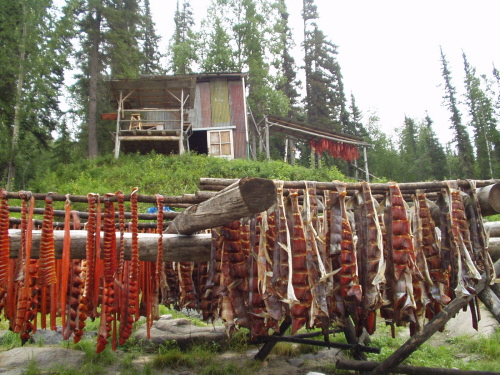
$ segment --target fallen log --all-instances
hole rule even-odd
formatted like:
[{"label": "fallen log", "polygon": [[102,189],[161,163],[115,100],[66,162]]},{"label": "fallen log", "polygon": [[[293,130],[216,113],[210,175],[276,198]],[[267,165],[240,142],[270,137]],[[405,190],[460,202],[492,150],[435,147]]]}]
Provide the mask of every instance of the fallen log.
[{"label": "fallen log", "polygon": [[203,202],[190,207],[186,209],[175,218],[167,228],[166,233],[177,234],[191,234],[201,230],[217,227],[242,218],[248,217],[266,210],[274,204],[276,200],[276,187],[272,180],[257,178],[245,178],[235,182],[211,198]]},{"label": "fallen log", "polygon": [[[208,262],[210,258],[211,234],[181,235],[163,234],[163,261],[188,262]],[[143,233],[139,233],[139,259],[143,261],[156,261],[159,234]],[[71,230],[71,259],[85,259],[86,255],[86,245],[87,231],[83,230]],[[21,235],[21,230],[15,229],[9,229],[10,243],[11,247],[10,258],[17,258],[20,247]],[[62,253],[64,235],[64,231],[54,231],[55,249],[55,255],[57,259],[61,259]],[[31,254],[32,258],[37,259],[39,255],[41,232],[40,230],[34,230],[32,236],[32,247]],[[129,261],[131,252],[131,243],[132,233],[124,233],[125,245],[125,259]],[[103,245],[104,237],[101,233],[101,248]],[[120,234],[118,231],[116,234],[118,244]]]},{"label": "fallen log", "polygon": [[[420,367],[405,365],[400,365],[391,369],[391,373],[407,374],[412,375],[427,375],[431,374],[436,375],[500,375],[499,372],[464,370],[450,369],[426,367]],[[373,361],[358,361],[338,359],[336,363],[336,369],[360,371],[358,372],[372,371],[381,363]]]},{"label": "fallen log", "polygon": [[[435,333],[439,330],[453,317],[473,299],[476,295],[471,295],[461,298],[456,298],[449,303],[445,308],[423,327],[422,331],[417,333],[409,339],[384,361],[377,365],[377,367],[369,374],[374,375],[380,375],[390,373],[394,367],[399,365],[401,363],[412,353]],[[476,286],[476,292],[479,293],[486,287],[486,278],[484,275],[483,277]]]}]

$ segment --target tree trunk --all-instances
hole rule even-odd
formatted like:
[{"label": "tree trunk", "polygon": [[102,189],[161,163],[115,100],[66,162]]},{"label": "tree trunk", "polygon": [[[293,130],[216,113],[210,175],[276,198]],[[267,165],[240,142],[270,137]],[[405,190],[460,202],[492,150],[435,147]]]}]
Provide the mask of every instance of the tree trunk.
[{"label": "tree trunk", "polygon": [[[98,6],[93,9],[89,3],[89,13],[95,12],[95,16],[92,20],[92,25],[88,35],[90,40],[91,48],[89,59],[89,96],[88,119],[88,157],[93,158],[98,156],[97,120],[97,103],[98,79],[100,71],[99,66],[99,56],[100,38],[101,34],[100,30],[101,22],[101,13]],[[89,17],[93,17],[90,14]]]},{"label": "tree trunk", "polygon": [[26,45],[27,29],[26,5],[23,2],[23,26],[21,40],[19,48],[19,66],[18,77],[15,95],[15,100],[13,128],[10,159],[8,163],[8,172],[6,188],[8,192],[12,189],[13,181],[15,177],[16,165],[16,161],[15,161],[19,139],[20,127],[20,123],[22,94],[22,90],[24,79],[24,69]]}]

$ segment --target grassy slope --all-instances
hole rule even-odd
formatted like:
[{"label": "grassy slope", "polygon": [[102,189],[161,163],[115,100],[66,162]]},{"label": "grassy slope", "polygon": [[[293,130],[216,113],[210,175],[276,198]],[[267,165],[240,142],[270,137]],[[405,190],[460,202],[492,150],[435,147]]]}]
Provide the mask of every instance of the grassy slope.
[{"label": "grassy slope", "polygon": [[331,181],[337,179],[346,179],[336,168],[325,168],[313,169],[296,166],[291,166],[281,161],[257,162],[239,159],[230,161],[223,159],[191,154],[169,156],[154,154],[145,156],[134,154],[121,156],[118,160],[110,156],[90,160],[86,159],[74,164],[64,166],[50,172],[44,171],[31,182],[29,188],[34,192],[46,192],[53,191],[62,194],[86,194],[90,192],[102,194],[119,190],[128,192],[137,185],[141,194],[149,194],[180,195],[184,193],[193,193],[198,189],[197,185],[200,177],[226,178],[259,177],[273,179]]}]

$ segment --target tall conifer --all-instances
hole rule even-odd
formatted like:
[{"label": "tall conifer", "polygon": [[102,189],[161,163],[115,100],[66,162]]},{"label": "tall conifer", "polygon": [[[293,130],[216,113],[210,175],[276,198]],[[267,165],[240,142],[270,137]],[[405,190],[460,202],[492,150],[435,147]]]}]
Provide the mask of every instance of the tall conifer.
[{"label": "tall conifer", "polygon": [[460,171],[459,172],[459,178],[474,178],[474,159],[473,150],[466,127],[462,123],[462,118],[457,105],[456,90],[451,81],[451,72],[448,67],[448,63],[441,47],[442,76],[445,82],[445,93],[444,98],[446,102],[446,105],[451,113],[451,124],[450,128],[454,131],[454,140],[456,144],[458,154]]}]

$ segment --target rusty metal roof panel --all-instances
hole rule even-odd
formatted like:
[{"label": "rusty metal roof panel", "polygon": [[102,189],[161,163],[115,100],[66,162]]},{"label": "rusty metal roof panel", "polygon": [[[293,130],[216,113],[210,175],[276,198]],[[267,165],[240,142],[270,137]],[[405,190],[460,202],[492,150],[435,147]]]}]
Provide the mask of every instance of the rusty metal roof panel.
[{"label": "rusty metal roof panel", "polygon": [[231,125],[230,122],[229,98],[228,93],[228,83],[226,79],[222,78],[216,78],[210,81],[210,90],[212,114],[212,126],[217,127],[226,127]]}]

